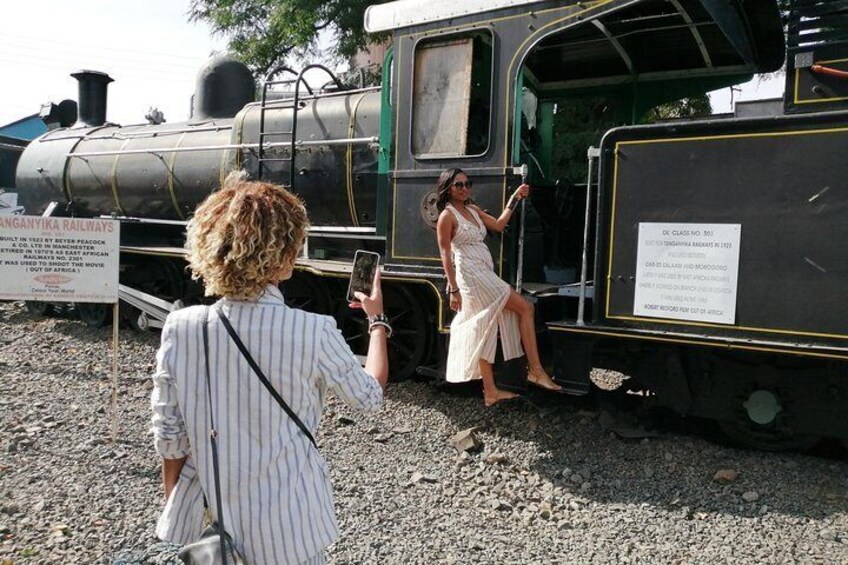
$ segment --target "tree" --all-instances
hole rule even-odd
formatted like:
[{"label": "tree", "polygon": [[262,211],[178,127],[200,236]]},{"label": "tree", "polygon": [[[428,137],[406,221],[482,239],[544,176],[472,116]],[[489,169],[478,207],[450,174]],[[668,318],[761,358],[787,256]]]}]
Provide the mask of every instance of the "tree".
[{"label": "tree", "polygon": [[[210,25],[214,33],[227,36],[229,48],[249,66],[256,76],[263,77],[275,66],[294,56],[301,57],[316,53],[319,33],[325,32],[331,34],[330,57],[337,59],[351,56],[374,38],[366,34],[363,28],[364,13],[367,6],[387,0],[192,0],[189,12],[189,21],[204,21]],[[378,40],[385,39],[377,35]]]},{"label": "tree", "polygon": [[712,115],[712,107],[708,94],[703,94],[662,104],[650,110],[643,119],[643,123],[653,123],[670,120],[679,119],[690,119]]}]

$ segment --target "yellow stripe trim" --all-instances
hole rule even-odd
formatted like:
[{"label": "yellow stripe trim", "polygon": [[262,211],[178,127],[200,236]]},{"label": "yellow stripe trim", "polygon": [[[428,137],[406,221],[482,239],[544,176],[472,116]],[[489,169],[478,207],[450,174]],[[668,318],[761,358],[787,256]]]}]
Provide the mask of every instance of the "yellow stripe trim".
[{"label": "yellow stripe trim", "polygon": [[848,355],[829,354],[772,348],[721,343],[675,338],[669,338],[639,335],[572,328],[567,328],[552,326],[548,326],[549,330],[573,333],[585,333],[610,337],[645,340],[713,347],[728,349],[737,349],[771,353],[776,353],[820,358],[837,359],[848,359]]},{"label": "yellow stripe trim", "polygon": [[[346,151],[346,187],[350,213],[352,222],[355,227],[359,227],[360,225],[356,208],[353,190],[353,161],[352,157],[353,149],[353,143],[348,143]],[[356,122],[356,115],[360,104],[365,97],[362,93],[353,106],[349,121],[348,132],[348,138],[354,138]]]},{"label": "yellow stripe trim", "polygon": [[743,326],[714,324],[706,322],[697,322],[632,316],[607,316],[608,319],[612,319],[643,322],[653,322],[687,326],[730,329],[744,331],[748,331],[786,335],[796,335],[812,337],[819,337],[841,339],[848,339],[848,334],[833,334],[793,330]]},{"label": "yellow stripe trim", "polygon": [[[122,215],[127,215],[121,205],[118,193],[117,173],[118,165],[121,155],[116,154],[110,172],[110,186],[116,208]],[[120,150],[122,152],[131,139],[127,139],[121,144]]]},{"label": "yellow stripe trim", "polygon": [[[825,134],[848,132],[848,128],[843,127],[839,128],[833,128],[776,132],[751,133],[743,134],[731,134],[711,136],[697,136],[681,138],[668,138],[645,140],[622,141],[616,143],[616,151],[620,146],[627,145],[645,145],[661,143],[669,143],[699,141],[710,141],[747,138],[759,138]],[[615,159],[618,160],[618,154]]]},{"label": "yellow stripe trim", "polygon": [[[180,208],[176,192],[173,172],[177,154],[176,152],[172,152],[169,161],[166,172],[167,176],[167,187],[172,204],[179,218],[182,220],[186,219]],[[184,140],[186,133],[182,133],[175,146],[175,148],[179,148]]]},{"label": "yellow stripe trim", "polygon": [[618,165],[619,161],[618,156],[618,144],[616,144],[614,166],[613,190],[610,223],[609,250],[607,281],[605,285],[606,291],[606,314],[609,318],[610,299],[609,282],[611,279],[611,275],[613,260],[613,249],[616,205],[616,201],[618,178]]}]

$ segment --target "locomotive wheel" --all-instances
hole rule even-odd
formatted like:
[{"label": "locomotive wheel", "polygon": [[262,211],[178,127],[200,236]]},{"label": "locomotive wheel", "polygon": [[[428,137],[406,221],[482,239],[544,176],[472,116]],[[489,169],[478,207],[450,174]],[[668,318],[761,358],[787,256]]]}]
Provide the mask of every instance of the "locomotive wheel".
[{"label": "locomotive wheel", "polygon": [[126,284],[168,302],[172,302],[182,297],[183,283],[183,277],[173,262],[166,259],[154,259],[154,260],[135,265],[131,272],[126,278]]},{"label": "locomotive wheel", "polygon": [[289,307],[300,309],[317,314],[328,315],[332,313],[332,299],[326,283],[318,277],[309,273],[295,272],[291,278],[281,283],[280,287],[286,303]]},{"label": "locomotive wheel", "polygon": [[100,328],[106,325],[110,317],[110,308],[108,304],[98,303],[76,303],[76,308],[80,319],[88,326],[94,328]]},{"label": "locomotive wheel", "polygon": [[32,301],[26,301],[25,306],[27,311],[35,316],[44,317],[50,316],[55,314],[55,308],[53,304],[48,302]]},{"label": "locomotive wheel", "polygon": [[[427,361],[431,329],[424,309],[419,299],[404,286],[395,284],[383,284],[385,313],[393,329],[392,337],[387,341],[390,373],[390,380],[397,382],[408,379],[416,373],[416,369]],[[340,310],[342,318],[339,323],[343,333],[354,352],[363,355],[367,352],[368,341],[367,320],[361,312],[350,309],[345,303]]]},{"label": "locomotive wheel", "polygon": [[[173,302],[182,298],[183,292],[183,277],[174,263],[166,259],[154,259],[153,260],[135,264],[122,283],[166,301]],[[131,329],[141,331],[138,322],[141,310],[129,304],[122,302],[120,308],[122,319],[128,324]]]}]

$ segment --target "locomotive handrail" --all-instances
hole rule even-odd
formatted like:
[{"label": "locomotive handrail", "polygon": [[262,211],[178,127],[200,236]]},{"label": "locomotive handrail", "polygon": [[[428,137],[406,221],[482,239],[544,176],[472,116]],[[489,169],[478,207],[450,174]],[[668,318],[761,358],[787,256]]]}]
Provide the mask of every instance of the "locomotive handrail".
[{"label": "locomotive handrail", "polygon": [[[267,73],[263,82],[263,88],[267,93],[267,87],[272,85],[285,84],[291,84],[298,80],[302,80],[308,91],[312,94],[313,92],[308,82],[300,78],[300,73],[285,65],[279,65]],[[286,80],[274,81],[270,79],[281,72],[287,72],[296,76],[295,80]]]},{"label": "locomotive handrail", "polygon": [[[247,144],[235,144],[189,147],[160,148],[86,152],[68,153],[64,156],[78,158],[138,154],[149,154],[172,153],[245,149],[259,149],[260,143],[249,143]],[[346,138],[342,138],[331,140],[298,140],[294,145],[298,147],[344,145],[353,144],[364,144],[379,143],[379,137]],[[269,148],[291,146],[290,142],[263,143],[263,146]]]},{"label": "locomotive handrail", "polygon": [[824,66],[819,64],[813,64],[810,69],[813,73],[823,74],[839,78],[848,79],[848,72],[841,70]]},{"label": "locomotive handrail", "polygon": [[[300,87],[301,81],[307,71],[314,69],[322,70],[328,74],[340,90],[344,90],[344,87],[331,71],[325,66],[318,64],[310,64],[300,70],[295,88],[293,103],[292,119],[291,126],[291,149],[289,182],[292,190],[296,190],[295,185],[296,158],[297,132],[298,113],[300,100]],[[310,95],[314,95],[307,83],[303,81],[309,91]],[[261,154],[259,160],[260,174],[261,178]]]},{"label": "locomotive handrail", "polygon": [[587,150],[588,169],[587,182],[585,186],[586,192],[586,199],[584,219],[584,225],[583,242],[581,260],[581,272],[578,299],[578,304],[577,325],[581,326],[585,325],[585,306],[587,298],[594,298],[594,291],[590,297],[587,292],[588,262],[588,252],[590,241],[590,229],[589,231],[592,204],[593,170],[595,162],[600,159],[600,149],[596,147],[590,146]]},{"label": "locomotive handrail", "polygon": [[[339,96],[345,96],[360,93],[379,92],[382,87],[379,86],[369,87],[340,91],[334,91],[309,95],[300,97],[299,101],[302,101],[329,98]],[[269,102],[264,106],[267,108],[284,108],[293,101],[293,98],[286,98],[282,99],[276,99]]]},{"label": "locomotive handrail", "polygon": [[[264,151],[266,144],[264,143],[265,133],[265,113],[267,106],[267,97],[269,86],[276,84],[282,84],[284,81],[273,81],[270,79],[279,73],[284,72],[296,75],[295,84],[295,100],[296,100],[301,81],[307,89],[312,95],[312,90],[308,83],[302,78],[303,72],[298,73],[289,67],[284,65],[279,65],[270,70],[264,79],[260,107],[258,156],[257,160],[258,170],[258,178],[261,179],[263,171]],[[293,116],[293,121],[292,130],[296,121],[296,107]],[[294,160],[294,147],[292,147],[292,163]],[[294,131],[292,131],[292,141],[294,141]]]},{"label": "locomotive handrail", "polygon": [[[123,132],[119,131],[106,135],[88,136],[84,134],[79,134],[51,137],[39,140],[39,143],[45,143],[55,141],[64,141],[70,139],[88,140],[131,139],[150,137],[158,137],[164,135],[213,131],[220,131],[232,129],[233,125],[229,124],[228,125],[210,126],[164,130],[159,130],[135,132]],[[148,124],[138,124],[143,126]]]}]

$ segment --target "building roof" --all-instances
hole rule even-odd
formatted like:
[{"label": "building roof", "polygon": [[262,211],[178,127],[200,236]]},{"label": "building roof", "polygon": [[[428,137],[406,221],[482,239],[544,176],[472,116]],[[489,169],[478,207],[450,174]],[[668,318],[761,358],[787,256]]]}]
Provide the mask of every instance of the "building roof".
[{"label": "building roof", "polygon": [[543,0],[399,0],[392,2],[371,6],[366,9],[364,26],[366,31],[370,33],[385,31],[416,25],[450,19],[456,17],[488,12],[499,9],[539,3]]},{"label": "building roof", "polygon": [[4,136],[29,141],[37,137],[46,132],[48,128],[41,119],[39,114],[37,113],[19,119],[4,125],[0,126],[0,136]]}]

